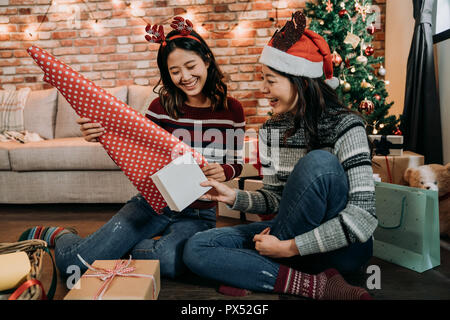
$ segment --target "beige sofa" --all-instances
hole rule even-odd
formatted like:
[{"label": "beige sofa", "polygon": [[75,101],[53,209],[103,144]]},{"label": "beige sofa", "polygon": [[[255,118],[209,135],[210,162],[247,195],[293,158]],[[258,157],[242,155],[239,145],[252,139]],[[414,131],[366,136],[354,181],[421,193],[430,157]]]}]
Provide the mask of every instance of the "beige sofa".
[{"label": "beige sofa", "polygon": [[[0,203],[20,204],[33,203],[123,203],[137,193],[136,189],[111,159],[99,143],[86,142],[82,137],[75,119],[79,118],[62,95],[55,89],[32,91],[27,100],[24,110],[24,126],[26,131],[38,133],[45,141],[23,143],[13,142],[0,142]],[[112,94],[140,112],[144,114],[151,101],[156,97],[151,87],[132,85],[107,89]]]}]

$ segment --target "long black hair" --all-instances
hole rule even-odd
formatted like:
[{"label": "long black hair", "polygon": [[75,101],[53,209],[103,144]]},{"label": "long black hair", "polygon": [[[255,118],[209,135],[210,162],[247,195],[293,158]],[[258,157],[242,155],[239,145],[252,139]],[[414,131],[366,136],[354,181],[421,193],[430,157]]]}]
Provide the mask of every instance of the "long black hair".
[{"label": "long black hair", "polygon": [[[158,52],[157,62],[160,73],[160,79],[154,89],[154,92],[159,94],[160,100],[163,107],[172,118],[177,119],[182,114],[181,107],[187,98],[185,93],[176,86],[171,79],[167,64],[168,55],[177,48],[191,51],[199,55],[204,62],[209,64],[207,71],[207,77],[202,93],[211,100],[211,104],[214,111],[228,108],[227,101],[227,87],[223,80],[224,76],[217,64],[212,51],[202,37],[193,30],[190,34],[199,40],[199,41],[186,37],[182,37],[171,40],[168,40],[173,36],[180,34],[178,30],[173,30],[166,35],[167,44],[164,46],[161,45]],[[160,84],[162,84],[157,93],[155,90]]]},{"label": "long black hair", "polygon": [[312,78],[300,76],[296,76],[285,73],[269,67],[274,72],[289,79],[290,82],[294,84],[298,97],[296,108],[294,112],[294,123],[293,127],[287,130],[284,137],[284,143],[288,137],[295,134],[302,125],[304,126],[306,141],[306,147],[308,152],[315,149],[320,148],[318,125],[321,116],[327,113],[337,115],[345,113],[355,114],[363,118],[361,114],[346,107],[340,100],[336,92],[321,78]]}]

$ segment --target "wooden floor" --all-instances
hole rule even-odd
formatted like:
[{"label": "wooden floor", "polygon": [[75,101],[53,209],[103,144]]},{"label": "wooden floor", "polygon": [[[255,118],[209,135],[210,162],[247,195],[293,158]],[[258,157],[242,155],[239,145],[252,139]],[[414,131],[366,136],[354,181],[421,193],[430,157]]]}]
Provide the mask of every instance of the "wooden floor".
[{"label": "wooden floor", "polygon": [[[34,225],[75,227],[81,236],[86,236],[94,232],[119,210],[122,204],[46,204],[44,205],[0,205],[0,242],[15,242],[24,230]],[[441,265],[424,273],[418,273],[381,260],[377,258],[372,258],[369,264],[378,265],[381,270],[381,289],[368,290],[375,299],[389,300],[398,299],[407,300],[411,299],[428,300],[450,299],[450,246],[448,242],[441,240]],[[178,280],[162,279],[160,300],[202,300],[235,299],[237,298],[225,296],[217,292],[218,284],[201,278],[189,272]],[[239,299],[264,300],[294,300],[299,298],[286,295],[254,293]],[[45,257],[42,281],[47,290],[51,280],[51,268],[50,259]],[[363,273],[347,277],[347,281],[355,285],[366,287],[366,281],[370,274]],[[55,299],[62,299],[68,291],[62,279],[58,276],[58,284]],[[235,219],[220,218],[217,223],[218,227],[240,223]]]}]

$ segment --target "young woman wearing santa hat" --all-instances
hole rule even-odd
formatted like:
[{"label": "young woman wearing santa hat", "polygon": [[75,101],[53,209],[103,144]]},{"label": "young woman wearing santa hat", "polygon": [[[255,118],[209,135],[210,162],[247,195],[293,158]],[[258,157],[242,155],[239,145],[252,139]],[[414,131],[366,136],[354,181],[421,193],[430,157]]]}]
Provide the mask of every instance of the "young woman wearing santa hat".
[{"label": "young woman wearing santa hat", "polygon": [[293,294],[315,299],[371,299],[366,289],[349,285],[340,274],[359,271],[372,256],[372,235],[377,225],[375,213],[375,194],[369,147],[363,119],[340,103],[334,89],[338,80],[332,77],[333,70],[329,46],[321,36],[305,28],[305,17],[297,11],[281,30],[275,33],[270,42],[264,47],[260,60],[263,65],[263,91],[273,108],[274,116],[261,127],[259,134],[261,163],[263,167],[263,188],[256,191],[236,190],[212,179],[202,184],[214,188],[204,198],[223,202],[234,210],[260,214],[278,213],[273,220],[229,227],[212,229],[198,233],[188,240],[184,252],[184,263],[196,274],[225,283],[220,292],[237,295],[245,294],[247,290]]}]

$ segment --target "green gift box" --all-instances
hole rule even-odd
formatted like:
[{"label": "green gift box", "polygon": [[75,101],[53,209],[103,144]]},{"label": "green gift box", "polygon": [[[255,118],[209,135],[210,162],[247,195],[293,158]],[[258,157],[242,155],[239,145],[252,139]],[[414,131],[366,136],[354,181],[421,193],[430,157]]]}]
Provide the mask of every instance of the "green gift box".
[{"label": "green gift box", "polygon": [[376,212],[378,219],[378,226],[374,233],[373,256],[391,262],[420,273],[440,265],[440,245],[438,199],[438,191],[433,191],[386,183],[380,182],[375,182],[376,198]]}]

